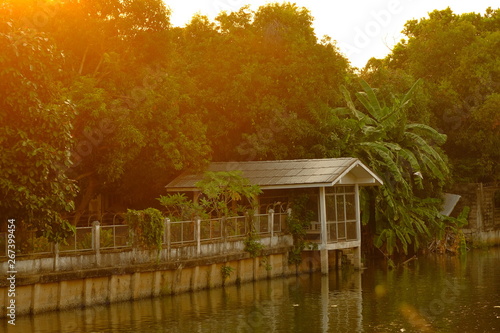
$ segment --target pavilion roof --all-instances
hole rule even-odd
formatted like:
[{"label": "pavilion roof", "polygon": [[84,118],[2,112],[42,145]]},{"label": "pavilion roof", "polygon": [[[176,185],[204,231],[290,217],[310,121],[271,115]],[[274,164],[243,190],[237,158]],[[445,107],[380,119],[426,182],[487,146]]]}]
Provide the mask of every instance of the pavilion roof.
[{"label": "pavilion roof", "polygon": [[[330,158],[328,159],[310,159],[288,160],[229,162],[212,162],[205,171],[215,172],[240,170],[245,178],[249,180],[251,184],[259,186],[263,189],[276,189],[331,186],[338,185],[382,185],[383,181],[357,158]],[[168,191],[195,191],[197,182],[203,179],[204,173],[186,171],[173,180],[166,186]]]}]

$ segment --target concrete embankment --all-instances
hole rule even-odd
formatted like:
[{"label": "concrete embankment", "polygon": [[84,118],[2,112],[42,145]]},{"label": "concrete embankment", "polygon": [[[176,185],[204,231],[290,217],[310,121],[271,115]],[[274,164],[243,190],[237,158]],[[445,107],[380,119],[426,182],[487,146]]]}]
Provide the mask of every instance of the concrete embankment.
[{"label": "concrete embankment", "polygon": [[[234,284],[319,270],[321,266],[318,251],[304,253],[302,264],[298,266],[288,264],[288,254],[292,241],[291,236],[287,235],[268,240],[262,239],[263,244],[269,244],[258,257],[252,258],[249,253],[244,251],[244,245],[242,239],[229,245],[230,253],[214,255],[208,249],[195,259],[190,258],[190,250],[186,247],[176,254],[160,252],[139,251],[131,249],[115,250],[108,253],[100,253],[98,258],[92,253],[75,253],[70,256],[55,258],[27,258],[17,261],[17,271],[15,283],[15,315],[35,314],[46,311],[58,310],[146,298],[219,287],[225,285]],[[1,316],[6,317],[7,307],[12,297],[8,296],[10,285],[5,277],[0,282],[0,294]],[[6,267],[6,263],[2,262],[2,272]]]}]

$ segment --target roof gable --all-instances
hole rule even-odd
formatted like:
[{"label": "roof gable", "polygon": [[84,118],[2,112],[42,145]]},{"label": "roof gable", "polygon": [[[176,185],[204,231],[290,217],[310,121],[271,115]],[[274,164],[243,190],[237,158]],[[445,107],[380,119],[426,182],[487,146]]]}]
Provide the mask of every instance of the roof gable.
[{"label": "roof gable", "polygon": [[[337,184],[348,185],[356,184],[365,185],[379,185],[383,184],[382,180],[356,158],[335,158],[333,159],[312,159],[290,160],[264,161],[229,162],[214,162],[210,164],[206,171],[218,172],[227,171],[240,170],[243,174],[252,184],[260,186],[263,189],[275,189],[332,186]],[[195,184],[203,178],[203,173],[192,173],[188,171],[183,173],[172,181],[166,186],[168,191],[192,191],[196,190]]]}]

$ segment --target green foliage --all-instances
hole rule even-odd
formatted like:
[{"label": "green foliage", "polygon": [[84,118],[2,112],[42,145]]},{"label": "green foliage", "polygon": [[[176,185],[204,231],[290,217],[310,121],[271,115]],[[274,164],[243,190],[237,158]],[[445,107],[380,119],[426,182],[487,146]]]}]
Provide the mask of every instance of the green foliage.
[{"label": "green foliage", "polygon": [[389,87],[394,92],[404,92],[396,86],[408,87],[406,82],[421,78],[425,81],[417,99],[418,107],[414,111],[420,114],[430,113],[431,117],[425,121],[444,132],[449,138],[443,147],[452,162],[454,174],[462,182],[489,182],[499,180],[500,153],[498,148],[499,140],[498,96],[500,92],[498,59],[500,55],[500,10],[488,8],[484,14],[472,13],[457,15],[449,8],[431,12],[427,18],[407,21],[403,32],[408,37],[393,48],[393,52],[384,60],[372,60],[365,70],[364,77],[380,87]]},{"label": "green foliage", "polygon": [[247,178],[243,177],[241,171],[214,172],[205,172],[203,179],[195,184],[201,191],[203,195],[200,199],[200,204],[208,215],[215,215],[219,217],[226,216],[234,216],[241,212],[244,207],[238,206],[238,203],[245,200],[247,204],[254,205],[257,195],[261,193],[260,188],[256,185],[252,185]]},{"label": "green foliage", "polygon": [[272,266],[269,262],[269,256],[265,256],[261,258],[259,265],[260,266],[264,267],[264,269],[268,272],[272,270]]},{"label": "green foliage", "polygon": [[222,283],[223,287],[225,285],[225,281],[229,278],[232,273],[233,273],[234,269],[233,267],[225,265],[224,265],[222,266],[221,267],[221,271]]},{"label": "green foliage", "polygon": [[32,239],[30,252],[36,253],[45,252],[50,252],[52,243],[50,242],[49,241],[47,237],[42,236],[40,237],[36,237]]},{"label": "green foliage", "polygon": [[[103,229],[101,226],[100,231],[100,247],[111,247],[114,245],[113,234],[113,230],[111,229]],[[91,249],[92,247],[92,242],[93,234],[91,233],[87,233],[83,239],[79,242],[79,245],[77,245],[77,249]]]},{"label": "green foliage", "polygon": [[198,217],[203,219],[209,216],[204,212],[204,208],[196,202],[194,202],[187,197],[184,193],[176,193],[164,196],[160,196],[159,200],[161,205],[165,207],[167,211],[169,218],[178,220],[183,221],[192,220]]},{"label": "green foliage", "polygon": [[138,245],[148,249],[157,249],[159,252],[162,248],[164,228],[164,219],[161,212],[159,210],[152,208],[148,208],[143,210],[128,210],[126,216],[126,222],[130,227],[134,234],[134,239]]},{"label": "green foliage", "polygon": [[[44,236],[50,240],[50,241],[55,243],[66,244],[66,239],[73,236],[76,231],[76,227],[70,224],[68,221],[64,220],[60,223],[53,223],[58,220],[58,214],[52,219],[48,219],[45,223],[41,225],[43,232]],[[36,226],[40,228],[40,225]]]},{"label": "green foliage", "polygon": [[68,148],[73,142],[71,135],[72,130],[73,110],[72,105],[61,92],[61,66],[63,55],[47,34],[22,28],[5,10],[0,15],[1,20],[0,35],[0,47],[2,51],[0,58],[0,133],[0,212],[0,217],[5,221],[9,218],[16,218],[19,230],[42,230],[50,241],[57,242],[69,235],[74,231],[60,214],[74,209],[73,199],[77,192],[76,184],[63,173],[71,164]]},{"label": "green foliage", "polygon": [[372,200],[365,191],[361,198],[363,210],[363,223],[376,223],[374,245],[391,255],[396,251],[408,252],[410,244],[416,251],[429,241],[432,234],[441,234],[446,227],[460,225],[459,221],[452,219],[444,219],[439,212],[441,207],[441,189],[449,179],[449,169],[446,156],[439,147],[445,143],[447,137],[426,124],[407,123],[407,110],[411,104],[411,96],[421,82],[417,81],[405,95],[393,97],[391,104],[386,104],[378,98],[376,91],[365,82],[361,81],[363,91],[356,94],[357,99],[366,111],[360,111],[348,92],[344,89],[347,107],[335,111],[340,115],[351,117],[357,120],[350,138],[351,154],[358,157],[381,177],[384,182],[383,187],[369,191],[377,197]]},{"label": "green foliage", "polygon": [[252,258],[254,258],[260,255],[261,255],[263,248],[264,250],[264,246],[259,240],[261,239],[255,233],[251,232],[245,240],[244,242],[245,246],[244,250],[249,253]]},{"label": "green foliage", "polygon": [[468,222],[467,219],[470,211],[470,207],[466,206],[459,215],[455,218],[440,215],[441,219],[438,223],[440,224],[440,228],[435,228],[434,238],[429,247],[429,250],[435,252],[440,253],[463,254],[468,250],[464,234],[462,228],[466,226]]},{"label": "green foliage", "polygon": [[193,202],[183,194],[173,194],[165,196],[160,196],[159,201],[167,210],[170,217],[178,219],[189,220],[196,218],[209,218],[213,216],[222,217],[227,217],[240,215],[245,212],[255,204],[256,196],[262,192],[258,186],[250,184],[247,178],[243,177],[241,171],[229,171],[225,172],[205,172],[203,179],[195,184],[200,189],[201,195],[197,202]]},{"label": "green foliage", "polygon": [[294,247],[290,250],[288,260],[289,264],[299,265],[302,260],[301,252],[310,245],[305,239],[306,233],[312,219],[312,211],[306,208],[310,197],[306,194],[303,194],[294,197],[292,200],[292,214],[287,217],[287,223],[288,229],[292,235],[294,240]]},{"label": "green foliage", "polygon": [[199,90],[192,96],[202,102],[199,107],[206,110],[207,136],[212,143],[213,155],[215,160],[246,160],[321,157],[325,154],[327,137],[322,135],[324,127],[330,126],[327,122],[328,106],[340,101],[339,85],[345,82],[349,64],[331,40],[318,41],[312,27],[313,19],[308,10],[291,3],[264,5],[254,12],[247,7],[233,13],[221,13],[214,23],[203,17],[195,17],[178,36],[183,58],[190,69]]},{"label": "green foliage", "polygon": [[[75,209],[73,224],[77,222],[92,198],[105,193],[146,208],[173,175],[188,168],[201,170],[209,160],[261,160],[265,159],[357,156],[384,178],[386,186],[376,192],[376,199],[364,201],[364,223],[377,220],[377,244],[389,244],[391,249],[407,251],[409,245],[420,246],[430,232],[456,222],[436,218],[441,188],[449,179],[450,169],[464,181],[496,181],[500,173],[498,104],[500,100],[498,56],[500,51],[499,10],[487,9],[485,14],[454,15],[450,9],[430,13],[428,18],[409,21],[405,27],[406,41],[402,41],[385,60],[372,59],[360,76],[379,88],[374,90],[364,81],[354,101],[349,94],[355,78],[345,57],[341,55],[331,39],[316,39],[309,10],[290,3],[264,5],[254,12],[246,6],[234,13],[221,13],[214,22],[198,15],[184,28],[171,28],[168,9],[161,0],[127,1],[61,1],[45,24],[29,24],[47,2],[32,0],[18,2],[8,0],[0,10],[0,68],[0,209],[2,217],[14,217],[26,228],[43,229],[51,241],[61,241],[75,231],[63,215]],[[231,172],[207,175],[200,185],[205,191],[198,205],[191,205],[181,196],[159,198],[171,216],[182,219],[215,215],[235,215],[242,212],[239,206],[258,192]],[[304,228],[291,220],[292,228],[299,238]],[[347,108],[332,110],[345,97]],[[451,166],[442,151],[451,156]]]}]

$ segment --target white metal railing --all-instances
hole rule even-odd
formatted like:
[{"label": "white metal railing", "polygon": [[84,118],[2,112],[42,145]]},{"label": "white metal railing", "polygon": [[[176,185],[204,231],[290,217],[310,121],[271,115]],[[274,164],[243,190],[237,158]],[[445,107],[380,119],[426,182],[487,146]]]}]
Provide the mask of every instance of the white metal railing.
[{"label": "white metal railing", "polygon": [[196,241],[195,234],[195,221],[176,221],[170,222],[169,220],[168,224],[170,224],[170,228],[169,243],[172,244],[180,244],[192,242]]},{"label": "white metal railing", "polygon": [[249,231],[248,224],[248,216],[237,216],[235,217],[229,217],[224,219],[224,228],[227,238],[243,237],[247,235]]},{"label": "white metal railing", "polygon": [[221,240],[223,237],[223,218],[216,218],[218,219],[200,220],[200,241],[208,241]]},{"label": "white metal railing", "polygon": [[291,212],[291,209],[289,212],[275,213],[274,212],[273,230],[274,232],[278,232],[279,233],[284,231],[285,229],[286,231],[286,223],[287,219]]},{"label": "white metal railing", "polygon": [[120,248],[130,247],[132,243],[132,237],[128,225],[105,225],[100,227],[100,249]]},{"label": "white metal railing", "polygon": [[75,232],[73,236],[65,240],[66,244],[63,243],[59,244],[59,252],[64,252],[87,251],[91,251],[93,248],[93,240],[94,236],[93,227],[77,227]]},{"label": "white metal railing", "polygon": [[257,234],[265,234],[270,233],[271,227],[270,229],[271,217],[272,213],[269,214],[255,214],[254,217],[254,224],[255,230]]},{"label": "white metal railing", "polygon": [[[198,219],[187,221],[171,221],[165,218],[163,243],[167,248],[173,245],[179,246],[196,243],[211,242],[222,242],[245,237],[252,231],[263,237],[268,235],[272,237],[274,233],[283,233],[286,229],[286,220],[291,211],[276,213],[271,209],[268,214],[256,214],[251,217],[249,215],[208,219],[204,220]],[[130,248],[134,245],[133,234],[127,224],[101,225],[99,221],[94,221],[91,226],[76,227],[76,232],[64,242],[56,245],[51,243],[43,236],[37,236],[35,232],[28,234],[28,241],[27,252],[34,254],[91,251],[98,252],[104,249]],[[7,233],[0,233],[0,257],[6,257],[7,251]]]},{"label": "white metal railing", "polygon": [[328,242],[336,242],[358,240],[357,230],[357,226],[356,220],[348,220],[346,221],[327,221]]}]

